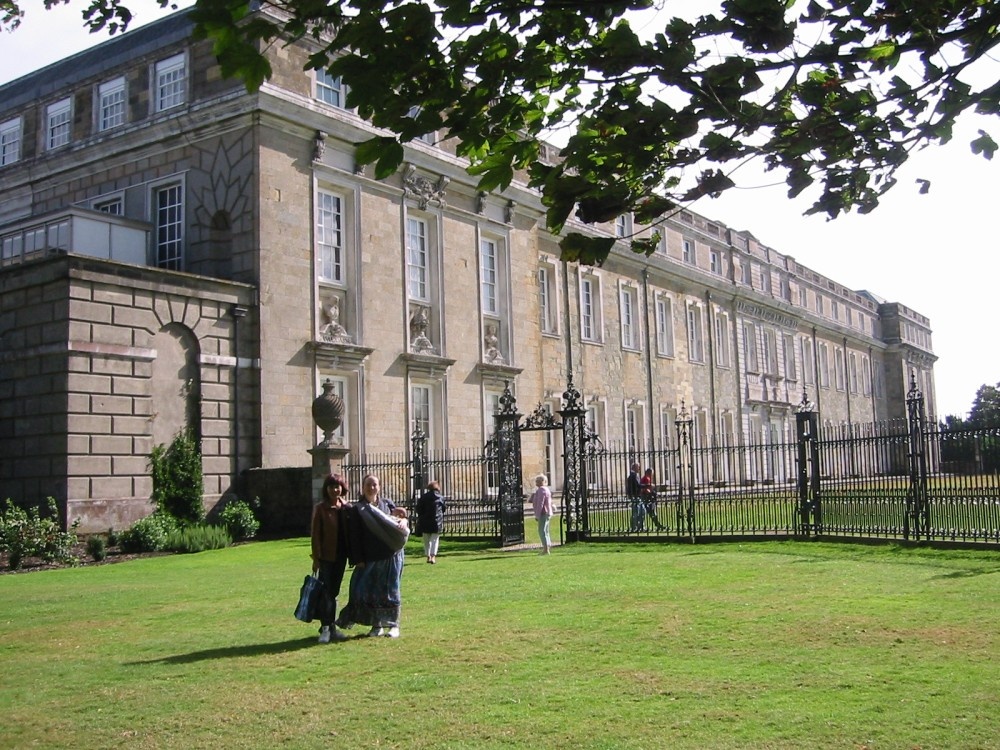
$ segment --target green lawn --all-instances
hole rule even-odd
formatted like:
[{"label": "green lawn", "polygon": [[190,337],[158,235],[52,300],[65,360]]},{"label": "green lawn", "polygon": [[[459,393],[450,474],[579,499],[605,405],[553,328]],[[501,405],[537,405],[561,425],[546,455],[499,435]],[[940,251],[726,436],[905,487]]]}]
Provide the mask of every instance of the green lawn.
[{"label": "green lawn", "polygon": [[737,545],[576,545],[556,549],[550,557],[443,542],[438,566],[427,565],[413,542],[405,571],[403,633],[399,640],[358,638],[341,644],[316,645],[315,628],[292,619],[298,587],[309,568],[307,539],[247,544],[221,551],[147,558],[124,563],[0,576],[0,748],[495,748],[638,749],[795,748],[980,750],[1000,747],[1000,670],[993,661],[1000,653],[1000,553],[772,542]]}]

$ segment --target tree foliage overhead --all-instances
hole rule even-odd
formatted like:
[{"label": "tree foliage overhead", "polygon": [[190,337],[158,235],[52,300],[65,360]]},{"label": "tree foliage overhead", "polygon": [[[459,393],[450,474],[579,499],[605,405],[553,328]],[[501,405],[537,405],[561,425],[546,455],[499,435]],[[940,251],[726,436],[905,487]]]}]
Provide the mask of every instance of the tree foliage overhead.
[{"label": "tree foliage overhead", "polygon": [[[792,197],[808,189],[813,213],[869,212],[895,181],[895,172],[916,147],[949,141],[956,118],[965,110],[994,115],[1000,112],[1000,75],[990,55],[1000,40],[1000,3],[996,0],[725,0],[720,4],[660,0],[653,16],[653,0],[274,0],[196,0],[196,34],[211,39],[225,74],[241,77],[250,89],[258,88],[270,73],[265,47],[307,37],[317,43],[307,67],[326,69],[349,85],[347,104],[388,133],[358,145],[358,160],[374,164],[378,177],[391,175],[402,163],[403,143],[433,131],[454,139],[483,190],[504,190],[522,169],[542,195],[549,229],[560,234],[571,214],[589,224],[633,212],[638,223],[653,223],[682,204],[732,188],[732,169],[754,157],[781,174]],[[123,0],[91,0],[84,15],[93,27],[125,28],[131,17]],[[609,243],[570,233],[561,242],[564,258],[599,264],[610,249]],[[971,149],[990,159],[998,145],[982,130]],[[0,16],[8,26],[17,19],[18,0],[0,0]],[[548,160],[539,148],[541,138],[565,143],[558,159]],[[652,252],[650,243],[636,242],[635,251]]]}]

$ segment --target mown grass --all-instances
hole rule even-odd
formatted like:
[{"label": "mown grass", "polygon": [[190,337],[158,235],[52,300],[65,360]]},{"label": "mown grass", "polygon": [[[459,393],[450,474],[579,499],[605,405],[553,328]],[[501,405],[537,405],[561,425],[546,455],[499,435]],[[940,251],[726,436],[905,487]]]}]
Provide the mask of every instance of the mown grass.
[{"label": "mown grass", "polygon": [[445,542],[437,566],[427,565],[412,542],[403,581],[403,636],[398,640],[362,638],[324,646],[315,643],[315,628],[292,618],[298,587],[308,568],[308,541],[299,539],[114,564],[0,576],[0,747],[7,748],[594,748],[880,748],[977,750],[1000,747],[1000,673],[991,660],[1000,650],[1000,553],[772,542],[738,545],[576,545],[559,548],[550,556]]}]

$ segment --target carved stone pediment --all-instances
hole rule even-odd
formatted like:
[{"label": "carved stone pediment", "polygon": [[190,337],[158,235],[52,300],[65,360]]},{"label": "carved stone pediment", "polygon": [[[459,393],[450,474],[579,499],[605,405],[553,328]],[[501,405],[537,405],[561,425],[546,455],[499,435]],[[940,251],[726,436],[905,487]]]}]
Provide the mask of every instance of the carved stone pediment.
[{"label": "carved stone pediment", "polygon": [[313,341],[312,348],[317,362],[336,368],[341,366],[353,368],[359,366],[375,349],[347,343],[335,343],[323,341]]},{"label": "carved stone pediment", "polygon": [[443,175],[439,176],[436,182],[418,174],[415,166],[407,163],[403,176],[404,195],[416,198],[420,210],[426,209],[429,204],[433,203],[439,207],[446,205],[445,191],[451,179]]},{"label": "carved stone pediment", "polygon": [[450,367],[454,364],[456,360],[442,357],[435,354],[417,353],[401,353],[400,358],[406,365],[408,371],[430,379],[439,379],[444,377]]}]

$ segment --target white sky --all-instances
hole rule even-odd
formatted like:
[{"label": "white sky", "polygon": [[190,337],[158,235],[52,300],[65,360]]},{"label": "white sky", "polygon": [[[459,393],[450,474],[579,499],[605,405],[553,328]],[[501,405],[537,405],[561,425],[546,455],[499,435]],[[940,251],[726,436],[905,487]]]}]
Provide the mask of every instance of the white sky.
[{"label": "white sky", "polygon": [[[901,303],[929,317],[934,334],[933,344],[938,360],[935,367],[939,415],[968,413],[979,385],[1000,383],[1000,343],[990,327],[1000,318],[993,294],[1000,298],[1000,262],[997,232],[989,224],[995,211],[1000,214],[997,185],[1000,174],[1000,157],[992,162],[971,154],[968,143],[981,126],[1000,141],[1000,120],[971,115],[961,122],[951,143],[917,153],[899,173],[899,183],[871,215],[847,215],[830,222],[823,216],[804,217],[809,200],[789,201],[780,176],[756,174],[751,166],[733,177],[743,188],[731,190],[718,200],[706,199],[693,206],[695,211],[738,229],[748,229],[762,242],[850,288],[868,290],[888,300]],[[104,34],[88,35],[82,24],[81,13],[86,4],[80,0],[45,11],[43,0],[21,0],[26,16],[18,31],[0,34],[0,85],[107,39]],[[133,28],[167,14],[152,0],[126,0],[135,17]],[[919,195],[916,178],[928,179],[932,182],[929,194]],[[192,0],[181,0],[179,7],[190,5]]]}]

